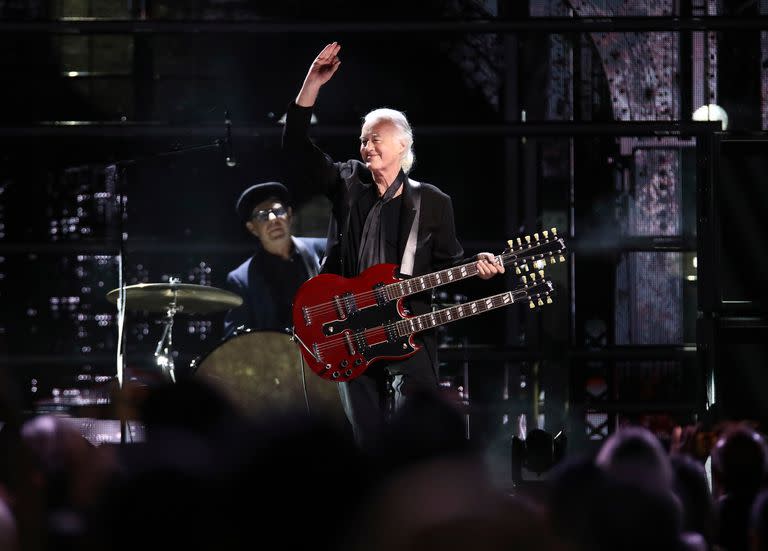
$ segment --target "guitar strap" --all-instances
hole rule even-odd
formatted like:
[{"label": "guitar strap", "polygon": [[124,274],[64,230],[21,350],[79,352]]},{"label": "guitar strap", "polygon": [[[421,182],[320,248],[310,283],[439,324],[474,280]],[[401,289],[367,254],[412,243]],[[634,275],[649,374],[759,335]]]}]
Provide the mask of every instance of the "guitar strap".
[{"label": "guitar strap", "polygon": [[418,237],[418,233],[420,213],[421,187],[420,183],[409,178],[408,181],[411,187],[413,203],[416,212],[412,223],[409,235],[400,264],[400,274],[411,276],[414,268],[416,248]]}]

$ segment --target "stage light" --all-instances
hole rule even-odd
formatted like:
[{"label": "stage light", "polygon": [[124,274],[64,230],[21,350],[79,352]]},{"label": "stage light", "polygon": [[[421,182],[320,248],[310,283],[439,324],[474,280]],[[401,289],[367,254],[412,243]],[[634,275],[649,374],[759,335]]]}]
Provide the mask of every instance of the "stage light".
[{"label": "stage light", "polygon": [[723,131],[727,130],[728,124],[728,116],[725,110],[717,104],[707,104],[702,106],[695,110],[692,117],[694,121],[721,121],[722,129]]},{"label": "stage light", "polygon": [[512,482],[518,484],[545,479],[545,473],[565,457],[567,439],[563,431],[558,432],[555,436],[541,429],[533,429],[527,432],[525,440],[515,435],[512,440],[511,452]]}]

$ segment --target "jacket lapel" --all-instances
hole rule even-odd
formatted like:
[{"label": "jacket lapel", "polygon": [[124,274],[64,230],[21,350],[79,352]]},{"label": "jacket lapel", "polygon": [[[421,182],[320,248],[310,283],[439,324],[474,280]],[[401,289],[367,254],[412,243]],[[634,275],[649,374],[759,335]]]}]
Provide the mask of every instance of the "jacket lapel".
[{"label": "jacket lapel", "polygon": [[398,233],[398,258],[400,259],[401,271],[404,275],[412,275],[415,259],[415,247],[417,239],[418,225],[418,221],[417,212],[419,207],[418,186],[420,184],[406,177],[403,186],[403,199],[401,207],[399,232]]}]

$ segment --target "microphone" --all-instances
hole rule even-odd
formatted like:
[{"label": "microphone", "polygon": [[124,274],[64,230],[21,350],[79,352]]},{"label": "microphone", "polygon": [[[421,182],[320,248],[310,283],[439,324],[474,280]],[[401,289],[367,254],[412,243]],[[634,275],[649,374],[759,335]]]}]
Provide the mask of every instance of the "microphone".
[{"label": "microphone", "polygon": [[237,166],[237,162],[233,154],[232,148],[231,125],[231,119],[229,111],[225,111],[225,118],[226,136],[223,144],[224,148],[225,160],[226,166],[232,168]]}]

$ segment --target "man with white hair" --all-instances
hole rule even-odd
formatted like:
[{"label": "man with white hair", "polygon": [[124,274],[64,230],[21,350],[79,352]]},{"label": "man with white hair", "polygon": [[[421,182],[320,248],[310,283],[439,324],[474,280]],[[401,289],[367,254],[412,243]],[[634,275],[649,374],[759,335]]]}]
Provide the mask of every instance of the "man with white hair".
[{"label": "man with white hair", "polygon": [[[299,93],[288,109],[283,135],[283,147],[286,163],[286,182],[295,198],[324,194],[332,203],[332,214],[322,272],[353,278],[369,267],[382,263],[398,264],[404,276],[422,275],[461,263],[464,252],[456,236],[451,198],[434,186],[412,180],[407,176],[414,163],[413,134],[405,114],[392,109],[376,109],[366,115],[360,133],[360,161],[335,162],[310,140],[308,133],[313,108],[321,87],[329,81],[340,66],[338,42],[333,42],[325,47],[312,62]],[[392,385],[401,399],[422,390],[437,391],[436,337],[431,331],[415,336],[421,348],[415,355],[397,362],[376,362],[360,376],[341,385],[345,410],[354,428],[357,441],[364,447],[373,446],[385,422]],[[479,253],[477,261],[479,276],[485,280],[505,270],[490,253]],[[415,295],[408,305],[411,314],[423,314],[430,310],[429,298]]]}]

